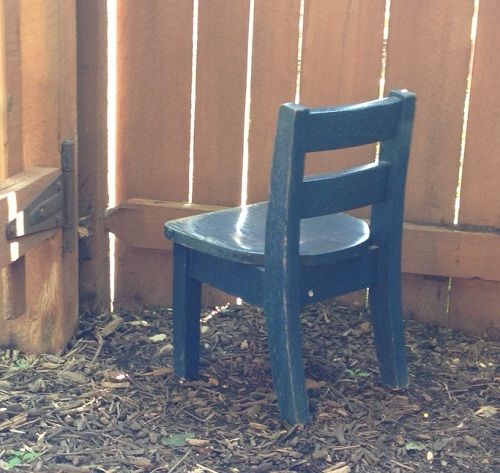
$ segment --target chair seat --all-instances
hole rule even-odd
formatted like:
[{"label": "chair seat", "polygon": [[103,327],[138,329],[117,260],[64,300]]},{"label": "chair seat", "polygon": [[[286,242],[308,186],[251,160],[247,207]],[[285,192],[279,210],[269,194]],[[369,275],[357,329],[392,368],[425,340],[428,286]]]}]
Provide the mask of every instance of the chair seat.
[{"label": "chair seat", "polygon": [[[165,224],[165,236],[178,244],[219,257],[241,263],[256,265],[264,265],[264,247],[267,210],[267,202],[198,215],[170,221]],[[368,224],[362,220],[343,213],[329,215],[301,220],[300,261],[302,266],[315,266],[337,262],[356,257],[367,251],[370,245],[370,232]]]}]

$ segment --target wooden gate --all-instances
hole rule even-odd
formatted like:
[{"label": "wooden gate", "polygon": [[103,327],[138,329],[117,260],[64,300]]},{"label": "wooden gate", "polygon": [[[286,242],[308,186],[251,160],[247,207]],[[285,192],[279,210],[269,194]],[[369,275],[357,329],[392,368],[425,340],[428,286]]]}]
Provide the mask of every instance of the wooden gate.
[{"label": "wooden gate", "polygon": [[[82,294],[102,307],[109,298],[109,286],[101,270],[107,266],[105,228],[117,236],[113,282],[117,307],[170,304],[171,273],[169,245],[162,235],[162,221],[219,206],[231,206],[266,199],[277,108],[280,103],[298,101],[310,106],[340,104],[371,99],[393,88],[407,88],[418,94],[417,114],[406,201],[403,270],[405,314],[477,333],[500,331],[500,248],[498,203],[500,116],[496,113],[500,90],[499,28],[500,4],[493,0],[394,0],[276,0],[272,2],[264,0],[150,0],[146,2],[122,0],[117,3],[117,36],[109,50],[117,49],[116,82],[116,188],[110,190],[117,202],[102,218],[107,185],[101,181],[106,158],[105,92],[107,27],[105,6],[98,0],[87,0],[78,4],[79,32],[79,88],[80,148],[88,151],[83,160],[80,177],[85,213],[91,221],[90,258],[82,267]],[[361,148],[348,157],[355,163],[363,162],[367,152]],[[212,292],[204,300],[209,305],[221,300]]]},{"label": "wooden gate", "polygon": [[[3,0],[0,4],[0,135],[3,146],[0,151],[0,220],[3,228],[0,234],[1,283],[0,288],[0,344],[31,352],[55,352],[63,348],[76,327],[78,312],[77,286],[76,215],[75,156],[73,143],[67,141],[61,150],[62,142],[70,139],[76,141],[76,29],[75,2],[71,0],[35,0],[27,2],[15,0]],[[38,198],[36,205],[29,207],[30,202]],[[65,164],[63,173],[60,166],[62,158]]]}]

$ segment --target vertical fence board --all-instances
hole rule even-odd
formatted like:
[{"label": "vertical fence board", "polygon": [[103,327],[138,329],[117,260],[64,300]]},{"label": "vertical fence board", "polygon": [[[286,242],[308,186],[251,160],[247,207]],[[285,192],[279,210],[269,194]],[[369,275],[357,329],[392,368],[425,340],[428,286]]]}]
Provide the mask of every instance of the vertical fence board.
[{"label": "vertical fence board", "polygon": [[110,289],[109,284],[109,241],[107,232],[103,226],[102,217],[108,205],[107,172],[107,14],[106,3],[99,0],[88,0],[84,2],[77,2],[78,60],[78,106],[79,166],[78,180],[79,184],[79,216],[85,218],[83,223],[90,232],[90,237],[81,240],[82,248],[79,269],[79,289],[80,309],[102,311],[109,308]]},{"label": "vertical fence board", "polygon": [[[71,138],[76,142],[76,2],[61,0],[57,1],[39,0],[28,4],[20,1],[21,11],[22,77],[23,113],[23,152],[25,168],[33,166],[60,166],[60,141]],[[27,347],[36,334],[41,334],[46,345],[40,350],[52,352],[60,349],[66,344],[77,325],[78,313],[78,268],[75,253],[61,254],[62,242],[62,233],[58,232],[57,236],[26,254],[26,281],[29,324],[20,336],[28,338]]]},{"label": "vertical fence board", "polygon": [[391,3],[391,11],[387,52],[386,91],[393,88],[406,88],[417,93],[417,109],[408,178],[406,205],[406,220],[427,223],[452,223],[457,185],[466,88],[471,46],[470,35],[473,12],[473,0],[458,2],[451,0],[423,0],[416,2],[409,0],[400,0]]},{"label": "vertical fence board", "polygon": [[497,157],[500,149],[500,115],[499,111],[500,97],[499,79],[500,75],[500,56],[498,52],[500,45],[500,3],[492,0],[485,0],[480,2],[477,33],[472,78],[462,181],[459,223],[500,227],[499,185],[500,181],[500,167],[496,159],[487,159]]},{"label": "vertical fence board", "polygon": [[198,52],[196,88],[195,142],[194,147],[194,183],[193,202],[217,205],[236,205],[240,204],[241,188],[244,119],[246,84],[249,7],[248,0],[236,2],[232,0],[205,0],[199,3]]},{"label": "vertical fence board", "polygon": [[[500,116],[499,112],[500,96],[499,80],[500,74],[500,58],[498,53],[500,46],[500,32],[498,26],[500,22],[500,4],[493,0],[482,0],[479,5],[477,33],[472,76],[469,114],[467,128],[459,217],[459,223],[472,225],[500,227],[499,185],[500,179],[500,167],[498,163],[498,151],[500,147]],[[494,326],[496,331],[496,337],[500,338],[500,283],[476,280],[453,279],[451,289],[449,322],[451,326],[468,331],[482,334]]]},{"label": "vertical fence board", "polygon": [[362,0],[342,0],[334,2],[326,0],[305,3],[303,47],[300,88],[300,102],[310,106],[342,105],[347,103],[378,98],[382,56],[385,0],[376,0],[367,2]]},{"label": "vertical fence board", "polygon": [[5,113],[4,122],[0,131],[3,146],[4,156],[0,165],[0,181],[22,171],[23,167],[22,159],[14,159],[18,156],[22,156],[22,87],[21,54],[19,33],[19,2],[15,0],[5,0],[0,6],[1,35],[0,39],[1,43],[0,73],[4,83],[1,100],[3,113]]},{"label": "vertical fence board", "polygon": [[[308,106],[320,106],[341,105],[378,98],[382,59],[385,0],[377,0],[368,2],[361,0],[344,0],[333,2],[326,0],[306,2],[304,17],[303,50],[301,65],[300,102]],[[335,152],[322,153],[306,162],[306,173],[317,173],[361,164],[373,160],[375,147],[369,146]]]},{"label": "vertical fence board", "polygon": [[280,104],[294,101],[295,96],[297,69],[297,52],[299,32],[300,0],[279,0],[271,2],[264,0],[257,0],[255,4],[253,45],[251,102],[249,140],[248,187],[247,191],[249,203],[267,200],[277,118]]},{"label": "vertical fence board", "polygon": [[[151,0],[144,2],[126,0],[118,2],[117,113],[117,201],[121,202],[128,198],[137,197],[163,200],[186,201],[188,197],[192,51],[192,29],[193,5],[192,1],[160,0]],[[163,295],[168,279],[165,257],[152,250],[129,247],[117,240],[115,252],[115,304],[119,307],[155,304],[164,299]],[[160,225],[157,232],[163,232]],[[140,228],[130,230],[140,232]]]},{"label": "vertical fence board", "polygon": [[142,3],[128,0],[118,2],[117,115],[117,201],[132,197],[171,200],[188,200],[189,146],[190,132],[189,117],[191,89],[192,45],[192,2],[180,2],[173,0],[152,0]]},{"label": "vertical fence board", "polygon": [[[391,4],[387,52],[386,91],[395,88],[407,88],[417,94],[417,109],[407,183],[405,217],[407,221],[427,223],[452,223],[458,176],[465,94],[471,49],[470,36],[473,13],[473,0],[458,2],[451,0],[424,0],[417,2],[410,0],[399,0]],[[423,314],[425,320],[432,312],[439,322],[446,318],[446,305],[442,296],[443,282],[430,280],[421,276],[403,277],[403,303],[405,313]],[[429,310],[430,303],[434,310]]]},{"label": "vertical fence board", "polygon": [[[24,164],[26,168],[37,166],[49,166],[54,164],[53,154],[59,147],[59,143],[53,139],[47,139],[47,136],[58,136],[59,119],[56,107],[47,108],[47,102],[39,99],[48,93],[58,93],[58,62],[60,58],[53,52],[58,50],[58,34],[61,34],[58,14],[50,9],[44,12],[46,2],[37,1],[29,6],[21,3],[20,29],[21,33],[22,57],[22,76],[21,81],[23,102],[22,106],[23,124],[23,150]],[[54,31],[59,33],[48,35],[45,31]]]}]

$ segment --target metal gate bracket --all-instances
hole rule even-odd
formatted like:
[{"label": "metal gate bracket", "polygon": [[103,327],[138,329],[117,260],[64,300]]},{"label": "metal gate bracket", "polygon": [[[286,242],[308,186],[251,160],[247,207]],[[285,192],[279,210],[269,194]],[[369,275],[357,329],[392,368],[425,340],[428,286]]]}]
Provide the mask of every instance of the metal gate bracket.
[{"label": "metal gate bracket", "polygon": [[40,194],[21,211],[7,224],[6,231],[7,239],[13,239],[39,232],[63,226],[63,252],[70,252],[74,251],[75,218],[74,150],[74,143],[69,140],[62,143],[61,150],[61,162],[62,172],[40,192]]}]

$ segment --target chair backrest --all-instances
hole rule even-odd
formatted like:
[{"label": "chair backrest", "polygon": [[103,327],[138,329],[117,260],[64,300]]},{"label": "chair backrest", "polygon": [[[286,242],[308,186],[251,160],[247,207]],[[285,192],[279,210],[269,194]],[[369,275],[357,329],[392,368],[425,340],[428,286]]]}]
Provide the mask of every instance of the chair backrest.
[{"label": "chair backrest", "polygon": [[[371,225],[377,229],[389,225],[388,230],[398,232],[397,227],[402,225],[406,173],[411,140],[415,106],[415,95],[407,91],[392,91],[389,97],[359,104],[337,107],[312,109],[296,104],[285,104],[281,106],[278,120],[271,178],[266,245],[273,248],[286,242],[289,251],[297,251],[300,234],[300,219],[335,213],[372,205]],[[369,164],[355,167],[339,172],[304,177],[304,166],[307,153],[353,147],[380,142],[378,159]],[[313,154],[307,159],[315,159]]]}]

